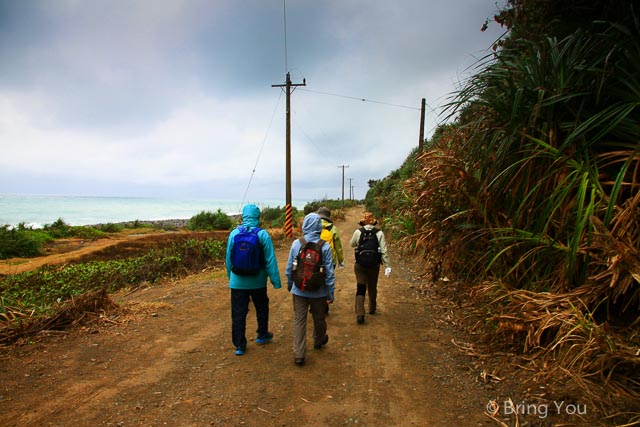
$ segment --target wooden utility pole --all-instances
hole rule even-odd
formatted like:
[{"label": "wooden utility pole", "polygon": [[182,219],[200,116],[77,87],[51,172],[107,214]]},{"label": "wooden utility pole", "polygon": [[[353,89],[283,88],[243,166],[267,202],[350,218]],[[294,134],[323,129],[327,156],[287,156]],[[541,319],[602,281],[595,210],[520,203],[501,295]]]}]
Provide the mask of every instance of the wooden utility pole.
[{"label": "wooden utility pole", "polygon": [[337,167],[342,168],[342,207],[344,210],[344,169],[350,167],[347,165],[342,165]]},{"label": "wooden utility pole", "polygon": [[421,118],[420,122],[419,139],[419,149],[420,153],[423,149],[424,137],[424,131],[425,113],[426,99],[422,97],[421,110]]},{"label": "wooden utility pole", "polygon": [[306,86],[306,79],[303,79],[303,83],[299,84],[293,84],[291,81],[289,72],[287,72],[285,84],[276,85],[272,85],[272,87],[282,87],[286,88],[286,169],[286,194],[285,217],[285,233],[287,237],[292,237],[293,233],[292,195],[291,188],[291,134],[290,111],[290,96],[293,88],[300,86]]},{"label": "wooden utility pole", "polygon": [[349,200],[353,200],[353,196],[352,189],[353,189],[352,182],[352,178],[349,178]]}]

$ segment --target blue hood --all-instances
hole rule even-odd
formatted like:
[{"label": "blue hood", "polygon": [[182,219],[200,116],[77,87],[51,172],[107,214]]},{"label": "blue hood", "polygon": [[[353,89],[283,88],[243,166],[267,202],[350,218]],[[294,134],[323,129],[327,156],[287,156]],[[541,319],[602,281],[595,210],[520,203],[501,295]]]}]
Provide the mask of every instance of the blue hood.
[{"label": "blue hood", "polygon": [[311,241],[316,242],[320,239],[320,235],[322,230],[322,220],[320,216],[316,213],[311,213],[304,217],[302,226],[302,230],[304,237],[306,241]]},{"label": "blue hood", "polygon": [[258,227],[259,223],[261,212],[257,206],[252,204],[248,204],[243,207],[242,212],[242,224],[246,227]]}]

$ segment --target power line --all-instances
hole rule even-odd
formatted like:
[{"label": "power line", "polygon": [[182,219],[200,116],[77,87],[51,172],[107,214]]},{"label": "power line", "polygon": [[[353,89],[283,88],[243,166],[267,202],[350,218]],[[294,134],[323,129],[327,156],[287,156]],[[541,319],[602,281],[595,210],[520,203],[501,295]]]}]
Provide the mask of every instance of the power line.
[{"label": "power line", "polygon": [[266,141],[272,125],[279,105],[279,103],[282,97],[282,92],[280,92],[276,105],[272,114],[271,120],[268,127],[263,140],[253,169],[248,183],[243,197],[241,206],[243,206],[251,184],[254,175],[260,158]]},{"label": "power line", "polygon": [[332,93],[326,92],[316,91],[308,89],[300,89],[300,90],[308,92],[316,93],[325,95],[338,97],[343,98],[356,100],[364,102],[369,102],[374,103],[391,106],[401,108],[416,110],[420,111],[422,109],[419,108],[408,106],[379,101],[358,97],[351,96]]}]

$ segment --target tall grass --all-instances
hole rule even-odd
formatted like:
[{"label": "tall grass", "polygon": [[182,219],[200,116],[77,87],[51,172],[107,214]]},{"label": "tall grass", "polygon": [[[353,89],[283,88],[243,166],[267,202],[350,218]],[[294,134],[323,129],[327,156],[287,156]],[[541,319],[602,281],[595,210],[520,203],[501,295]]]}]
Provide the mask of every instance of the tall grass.
[{"label": "tall grass", "polygon": [[[477,73],[456,93],[446,112],[453,124],[441,127],[427,151],[418,156],[418,165],[395,199],[398,224],[410,217],[416,231],[403,239],[404,250],[423,255],[435,278],[445,274],[466,280],[480,305],[477,315],[483,317],[487,336],[510,345],[519,344],[519,352],[541,354],[549,368],[540,374],[572,381],[606,412],[625,401],[632,410],[640,413],[640,360],[634,352],[640,344],[640,259],[638,251],[640,236],[640,22],[631,2],[591,2],[577,0],[561,4],[531,0],[513,0],[511,12],[501,15],[513,33],[479,64]],[[407,197],[415,204],[409,209],[403,200]]]}]

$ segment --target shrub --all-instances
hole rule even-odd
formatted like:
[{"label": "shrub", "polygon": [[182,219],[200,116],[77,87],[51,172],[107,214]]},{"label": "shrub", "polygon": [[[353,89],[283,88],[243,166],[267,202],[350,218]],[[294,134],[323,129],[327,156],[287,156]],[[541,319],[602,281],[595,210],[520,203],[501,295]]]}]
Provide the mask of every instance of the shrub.
[{"label": "shrub", "polygon": [[50,224],[44,224],[43,229],[47,232],[54,238],[64,238],[73,237],[73,228],[65,222],[62,218],[58,218],[56,221]]},{"label": "shrub", "polygon": [[33,257],[41,254],[42,247],[43,243],[42,234],[38,235],[31,233],[25,229],[23,223],[17,228],[10,228],[9,224],[0,228],[0,259],[6,259],[14,257]]},{"label": "shrub", "polygon": [[[103,224],[99,225],[99,230],[106,233],[116,233],[122,231],[123,227],[120,225],[112,223],[105,223],[107,224]],[[134,222],[134,224],[133,228],[137,228]]]},{"label": "shrub", "polygon": [[[284,226],[286,218],[286,209],[279,206],[275,208],[270,207],[266,207],[262,209],[261,216],[261,225],[264,227],[276,228]],[[301,218],[302,214],[297,208],[293,207],[292,208],[293,223],[296,224],[299,220]]]},{"label": "shrub", "polygon": [[213,213],[209,211],[203,211],[191,218],[188,223],[187,228],[191,230],[229,230],[232,226],[232,221],[230,217],[219,208],[217,212]]}]

